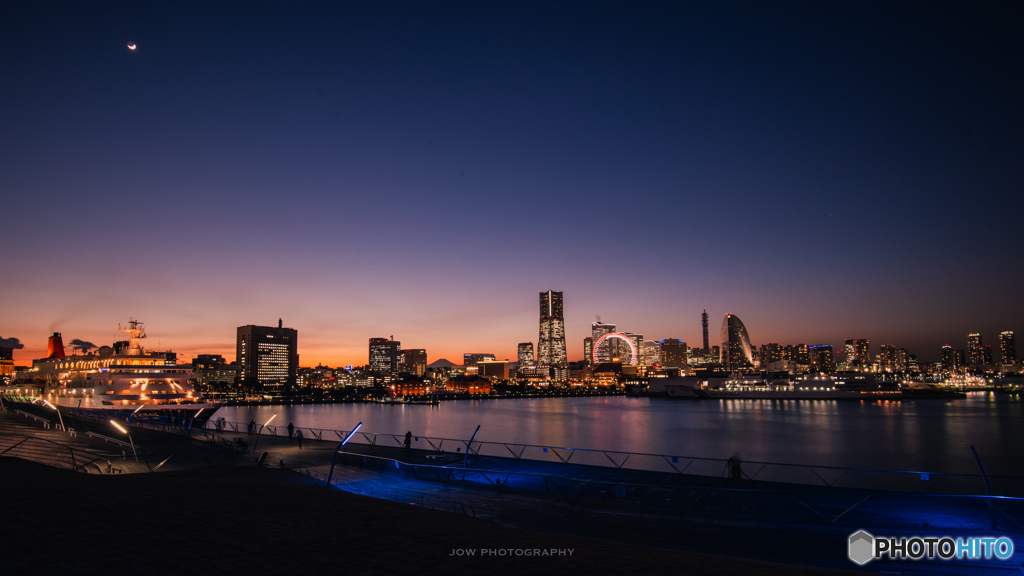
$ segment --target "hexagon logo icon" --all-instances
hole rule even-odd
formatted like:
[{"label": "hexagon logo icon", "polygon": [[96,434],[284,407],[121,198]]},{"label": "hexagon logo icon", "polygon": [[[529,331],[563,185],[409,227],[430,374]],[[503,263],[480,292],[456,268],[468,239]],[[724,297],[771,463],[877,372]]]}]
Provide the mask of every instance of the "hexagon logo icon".
[{"label": "hexagon logo icon", "polygon": [[849,536],[848,555],[850,560],[859,565],[863,565],[873,559],[873,545],[874,539],[872,535],[860,529],[859,531]]}]

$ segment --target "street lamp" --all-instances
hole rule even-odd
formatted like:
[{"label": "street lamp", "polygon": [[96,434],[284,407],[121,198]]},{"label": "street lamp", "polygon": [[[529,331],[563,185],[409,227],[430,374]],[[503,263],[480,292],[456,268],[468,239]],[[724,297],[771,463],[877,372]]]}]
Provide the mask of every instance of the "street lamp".
[{"label": "street lamp", "polygon": [[118,430],[128,436],[131,446],[133,450],[133,454],[135,458],[138,464],[138,459],[137,452],[132,439],[129,432],[115,421],[110,419],[110,423]]},{"label": "street lamp", "polygon": [[67,430],[64,425],[59,409],[46,400],[42,400],[44,404],[57,412],[59,418],[62,431],[67,432]]},{"label": "street lamp", "polygon": [[276,417],[277,413],[275,413],[262,425],[261,425],[257,435],[257,438],[254,444],[253,449],[253,453],[256,454],[256,448],[258,444],[262,430],[266,426]]},{"label": "street lamp", "polygon": [[129,425],[136,412],[137,413],[145,406],[144,404],[140,404],[129,416],[128,421]]},{"label": "street lamp", "polygon": [[354,436],[361,426],[363,422],[359,422],[345,437],[338,446],[335,451],[330,471],[325,484],[325,488],[330,488],[330,484],[336,462],[338,451]]}]

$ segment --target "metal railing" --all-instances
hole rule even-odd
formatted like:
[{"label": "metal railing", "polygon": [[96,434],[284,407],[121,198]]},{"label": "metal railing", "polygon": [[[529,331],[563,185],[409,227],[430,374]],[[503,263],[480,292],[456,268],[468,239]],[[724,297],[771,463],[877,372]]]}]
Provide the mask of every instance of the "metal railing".
[{"label": "metal railing", "polygon": [[[419,436],[413,438],[419,448],[441,453],[468,453],[473,456],[588,466],[605,469],[657,472],[708,477],[724,477],[729,470],[729,458],[722,458],[595,449],[553,445],[514,443]],[[981,493],[985,488],[983,474],[818,465],[757,461],[738,462],[742,479],[843,488],[885,490],[920,493]],[[404,448],[404,434],[377,433],[359,431],[349,442],[371,446]],[[1024,496],[1024,477],[988,475],[993,487],[1006,496]],[[294,427],[294,431],[302,430],[306,440],[334,441],[343,439],[349,431],[320,428]],[[269,425],[262,428],[262,434],[272,437],[287,435],[286,428],[279,425]],[[247,431],[247,423],[225,422],[222,431],[240,433]],[[201,426],[207,429],[218,426],[215,421],[207,421]]]},{"label": "metal railing", "polygon": [[[570,506],[582,505],[586,508],[596,505],[627,512],[638,509],[680,517],[835,526],[900,526],[936,529],[944,528],[997,529],[1024,534],[1024,499],[1004,496],[954,495],[860,491],[807,490],[789,486],[774,487],[724,479],[710,485],[605,481],[563,474],[413,463],[398,459],[343,450],[338,452],[340,466],[372,468],[375,472],[400,476],[403,482],[384,488],[351,480],[331,480],[331,487],[375,497],[425,505],[433,498],[437,501],[431,507],[465,513],[458,505],[470,506],[468,515],[494,519],[510,513],[522,517],[524,502],[514,496],[542,498]],[[461,490],[450,491],[448,497],[438,498],[436,489],[422,487],[423,483],[440,484]],[[307,468],[302,472],[323,482],[328,478],[319,470]],[[512,496],[507,505],[492,494]]]},{"label": "metal railing", "polygon": [[60,468],[70,469],[77,472],[89,472],[93,469],[98,473],[104,473],[104,469],[96,463],[104,460],[107,464],[105,473],[110,473],[114,471],[120,472],[120,469],[113,469],[109,459],[117,457],[110,454],[103,454],[32,436],[25,436],[19,441],[1,451],[0,457],[9,457],[18,458]]}]

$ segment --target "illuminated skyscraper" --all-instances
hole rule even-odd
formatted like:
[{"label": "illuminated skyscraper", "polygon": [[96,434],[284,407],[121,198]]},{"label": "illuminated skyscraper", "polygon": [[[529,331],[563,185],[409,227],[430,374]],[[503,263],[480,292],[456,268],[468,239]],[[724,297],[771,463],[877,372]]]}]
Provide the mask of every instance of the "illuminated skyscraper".
[{"label": "illuminated skyscraper", "polygon": [[870,366],[871,362],[869,347],[869,340],[865,339],[848,339],[845,341],[846,355],[846,363],[851,368],[857,367]]},{"label": "illuminated skyscraper", "polygon": [[244,382],[262,385],[282,384],[287,386],[294,385],[298,374],[297,330],[283,327],[283,322],[279,320],[278,328],[250,325],[237,327],[236,355],[239,378]]},{"label": "illuminated skyscraper", "polygon": [[726,315],[723,321],[721,331],[721,362],[727,370],[737,370],[753,366],[753,354],[748,333],[742,321],[736,316],[730,313]]},{"label": "illuminated skyscraper", "polygon": [[882,344],[879,348],[878,361],[879,367],[879,371],[892,372],[896,370],[897,366],[897,351],[894,346]]},{"label": "illuminated skyscraper", "polygon": [[[644,342],[642,334],[623,333],[633,344],[637,352],[637,364],[644,365]],[[626,353],[624,349],[621,355],[620,353],[620,358],[624,357]]]},{"label": "illuminated skyscraper", "polygon": [[659,342],[651,340],[653,341],[645,341],[643,348],[643,364],[647,366],[658,366],[662,365],[661,358],[661,346]]},{"label": "illuminated skyscraper", "polygon": [[540,293],[540,324],[537,360],[539,365],[562,367],[568,366],[563,312],[563,293],[550,291]]},{"label": "illuminated skyscraper", "polygon": [[584,340],[584,348],[585,362],[587,365],[591,365],[593,361],[592,355],[593,351],[593,344],[594,340],[593,337],[586,337]]},{"label": "illuminated skyscraper", "polygon": [[941,362],[943,370],[953,371],[959,368],[957,364],[957,357],[955,352],[950,345],[944,345],[941,349]]},{"label": "illuminated skyscraper", "polygon": [[518,343],[518,366],[521,368],[532,366],[534,362],[534,348],[532,342]]},{"label": "illuminated skyscraper", "polygon": [[680,368],[687,368],[687,346],[685,341],[675,338],[667,338],[660,341],[661,366],[665,367]]},{"label": "illuminated skyscraper", "polygon": [[423,376],[426,372],[427,360],[427,354],[425,349],[407,349],[400,352],[404,361],[401,363],[402,371],[419,376]]},{"label": "illuminated skyscraper", "polygon": [[397,372],[399,365],[399,356],[401,353],[400,342],[385,338],[371,338],[369,341],[369,364],[370,370],[391,373]]},{"label": "illuminated skyscraper", "polygon": [[971,369],[976,369],[984,363],[984,354],[982,336],[978,333],[973,333],[968,335],[968,343],[966,351],[967,357],[967,367]]},{"label": "illuminated skyscraper", "polygon": [[1000,334],[1000,342],[1001,362],[1005,365],[1016,363],[1016,349],[1014,332],[1010,331],[1005,331]]},{"label": "illuminated skyscraper", "polygon": [[836,368],[833,347],[830,345],[818,345],[808,347],[811,356],[814,369],[819,372],[834,372]]},{"label": "illuminated skyscraper", "polygon": [[804,343],[796,344],[792,349],[792,358],[796,363],[799,370],[809,370],[812,364],[808,345]]},{"label": "illuminated skyscraper", "polygon": [[[618,340],[612,340],[605,343],[597,353],[597,363],[606,363],[611,362],[614,357],[622,357],[618,349]],[[600,322],[592,322],[591,346],[606,334],[617,332],[615,324],[608,324]],[[587,357],[592,359],[592,353]]]}]

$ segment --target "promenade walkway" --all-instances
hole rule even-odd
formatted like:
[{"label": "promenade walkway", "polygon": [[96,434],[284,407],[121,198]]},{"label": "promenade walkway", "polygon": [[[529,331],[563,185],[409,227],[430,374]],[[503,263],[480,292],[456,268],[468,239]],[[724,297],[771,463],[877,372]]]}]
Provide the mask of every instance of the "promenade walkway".
[{"label": "promenade walkway", "polygon": [[[996,533],[1013,537],[1019,551],[1024,544],[1024,502],[1013,498],[993,500],[965,495],[925,494],[779,483],[624,469],[473,455],[467,461],[464,453],[351,443],[343,447],[332,473],[330,465],[339,442],[304,439],[300,450],[297,439],[261,434],[253,459],[267,451],[266,465],[285,466],[323,482],[331,473],[333,489],[470,516],[507,526],[770,561],[849,569],[857,567],[846,559],[846,538],[859,529],[887,536],[987,536]],[[918,561],[911,563],[872,562],[873,572],[898,566],[902,573],[1002,573],[1009,568],[1020,570],[1024,555],[1017,553],[1013,561]],[[256,436],[226,431],[224,436],[256,444]]]}]

